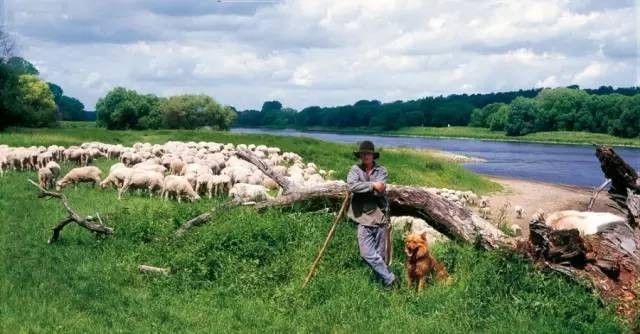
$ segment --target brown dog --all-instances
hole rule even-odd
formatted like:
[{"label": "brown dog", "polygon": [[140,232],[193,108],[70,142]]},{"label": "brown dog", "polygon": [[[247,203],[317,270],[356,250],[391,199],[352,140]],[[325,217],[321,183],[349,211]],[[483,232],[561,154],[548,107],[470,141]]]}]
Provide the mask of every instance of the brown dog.
[{"label": "brown dog", "polygon": [[435,271],[437,279],[446,279],[448,276],[446,269],[441,263],[431,256],[427,242],[427,237],[426,233],[421,234],[411,233],[406,236],[405,241],[405,252],[407,256],[405,266],[408,284],[408,288],[412,288],[415,282],[418,282],[417,289],[419,293],[424,288],[426,277],[430,272]]}]

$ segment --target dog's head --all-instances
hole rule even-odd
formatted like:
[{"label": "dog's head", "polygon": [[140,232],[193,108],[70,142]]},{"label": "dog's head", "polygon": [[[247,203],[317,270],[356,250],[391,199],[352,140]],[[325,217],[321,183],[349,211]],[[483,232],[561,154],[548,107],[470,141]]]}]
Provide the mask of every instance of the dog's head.
[{"label": "dog's head", "polygon": [[428,250],[427,237],[426,231],[422,234],[414,233],[407,234],[405,238],[405,251],[408,256],[422,255],[426,254]]}]

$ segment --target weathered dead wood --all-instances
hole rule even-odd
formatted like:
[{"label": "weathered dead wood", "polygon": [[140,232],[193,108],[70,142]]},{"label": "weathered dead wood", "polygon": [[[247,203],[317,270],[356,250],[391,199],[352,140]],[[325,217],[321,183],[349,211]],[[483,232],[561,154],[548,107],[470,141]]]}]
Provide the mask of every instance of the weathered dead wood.
[{"label": "weathered dead wood", "polygon": [[630,225],[635,228],[639,227],[640,219],[640,210],[636,209],[640,206],[640,179],[637,171],[622,159],[611,146],[601,145],[596,147],[596,156],[600,162],[601,168],[606,178],[611,179],[611,186],[609,190],[609,197],[626,213]]},{"label": "weathered dead wood", "polygon": [[182,235],[187,231],[194,226],[198,226],[207,223],[211,217],[212,214],[214,210],[211,210],[213,211],[203,213],[191,219],[184,223],[177,229],[175,233],[178,237]]},{"label": "weathered dead wood", "polygon": [[151,273],[152,274],[159,274],[168,275],[170,272],[170,268],[166,268],[156,267],[142,264],[138,266],[138,268],[139,272],[147,274]]},{"label": "weathered dead wood", "polygon": [[84,217],[75,212],[71,207],[66,196],[62,193],[49,191],[43,188],[37,183],[32,180],[28,179],[28,181],[39,189],[40,193],[38,197],[51,197],[60,199],[68,214],[68,216],[62,220],[52,228],[52,235],[48,242],[50,244],[58,240],[61,232],[69,223],[74,223],[98,235],[109,235],[113,233],[113,229],[103,224],[98,213],[95,217],[89,216]]},{"label": "weathered dead wood", "polygon": [[254,165],[266,175],[275,181],[282,189],[284,194],[287,194],[293,188],[293,184],[283,175],[276,172],[267,165],[260,159],[251,152],[252,151],[246,150],[248,151],[239,151],[235,153],[238,157],[251,163]]},{"label": "weathered dead wood", "polygon": [[[396,216],[407,215],[423,218],[438,231],[454,239],[472,243],[477,243],[487,249],[493,249],[503,245],[514,245],[513,241],[501,232],[498,228],[476,215],[471,211],[420,187],[400,186],[388,185],[387,190],[387,195],[389,199],[391,214]],[[326,182],[317,186],[299,188],[292,185],[284,176],[277,173],[247,150],[237,156],[252,163],[282,187],[287,189],[282,195],[268,201],[257,203],[255,207],[259,209],[270,207],[281,207],[316,199],[326,199],[337,202],[344,198],[348,192],[347,185],[343,182]]]},{"label": "weathered dead wood", "polygon": [[611,181],[612,180],[608,179],[604,182],[598,187],[594,189],[594,192],[591,197],[586,209],[587,211],[591,211],[601,191],[611,184]]}]

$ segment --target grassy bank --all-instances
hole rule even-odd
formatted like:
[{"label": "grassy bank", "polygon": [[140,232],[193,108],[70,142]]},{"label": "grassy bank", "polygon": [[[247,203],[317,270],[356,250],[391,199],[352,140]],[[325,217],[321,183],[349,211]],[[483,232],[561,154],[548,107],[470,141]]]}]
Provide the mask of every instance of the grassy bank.
[{"label": "grassy bank", "polygon": [[534,133],[523,136],[508,136],[502,131],[492,131],[485,128],[463,127],[447,127],[438,128],[430,127],[408,127],[393,131],[385,132],[385,134],[436,137],[474,138],[481,139],[534,142],[557,143],[586,144],[594,143],[599,144],[620,145],[640,147],[640,138],[625,138],[617,137],[606,134],[585,132],[569,131],[562,131],[542,132]]},{"label": "grassy bank", "polygon": [[522,142],[532,142],[566,144],[592,144],[590,143],[624,146],[640,147],[640,138],[624,138],[612,136],[607,134],[572,131],[562,131],[542,132],[534,133],[523,136],[508,136],[502,131],[492,131],[486,128],[459,126],[453,127],[408,127],[390,131],[385,131],[379,128],[365,127],[347,128],[315,127],[304,129],[306,131],[321,131],[350,134],[376,134],[381,135],[404,136],[432,137],[439,138],[457,138],[491,140]]},{"label": "grassy bank", "polygon": [[[174,237],[173,232],[185,220],[225,199],[221,198],[180,204],[133,194],[118,202],[115,191],[83,187],[64,189],[73,206],[84,215],[99,211],[104,221],[115,228],[116,234],[105,239],[97,239],[76,226],[66,227],[58,244],[46,245],[50,227],[65,213],[58,201],[37,199],[35,190],[25,179],[35,175],[29,172],[10,172],[0,179],[0,331],[5,332],[192,332],[425,332],[465,333],[472,332],[618,333],[627,330],[610,309],[601,307],[597,299],[580,286],[557,275],[539,273],[520,257],[500,252],[485,252],[453,243],[435,246],[435,255],[444,261],[453,278],[451,285],[431,284],[421,296],[405,288],[384,292],[358,256],[354,226],[347,223],[340,225],[311,286],[305,292],[300,289],[301,282],[331,223],[331,214],[308,213],[303,210],[268,210],[259,214],[250,208],[235,208],[218,212],[211,222],[180,238]],[[352,162],[349,146],[298,138],[187,131],[113,132],[92,129],[29,130],[0,134],[0,143],[13,145],[58,144],[68,145],[90,140],[130,144],[136,141],[207,140],[241,143],[263,143],[298,152],[321,167],[343,172]],[[449,163],[408,151],[384,151],[383,162],[389,167],[394,182],[412,184],[438,184],[461,188],[492,190],[494,185]],[[172,274],[165,276],[148,276],[137,273],[136,268],[141,263],[172,268]],[[393,270],[400,275],[403,261],[401,236],[396,232]],[[106,170],[112,162],[99,159],[98,166]]]}]

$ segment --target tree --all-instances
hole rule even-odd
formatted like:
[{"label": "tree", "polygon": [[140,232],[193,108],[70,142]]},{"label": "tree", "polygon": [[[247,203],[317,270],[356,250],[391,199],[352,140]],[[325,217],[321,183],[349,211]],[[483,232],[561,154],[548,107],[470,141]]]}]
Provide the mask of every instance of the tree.
[{"label": "tree", "polygon": [[511,109],[506,118],[505,130],[507,135],[514,136],[523,135],[534,132],[535,128],[536,115],[537,115],[539,108],[536,100],[528,98],[518,97],[511,103],[510,108]]},{"label": "tree", "polygon": [[223,107],[212,98],[205,95],[180,95],[171,97],[160,104],[160,112],[162,116],[163,126],[167,128],[175,128],[194,129],[200,127],[207,126],[223,130],[227,130],[233,122],[236,114],[233,109],[227,107]]},{"label": "tree", "polygon": [[622,107],[623,111],[618,119],[613,120],[609,133],[617,136],[631,138],[640,136],[640,93],[631,97],[626,98]]},{"label": "tree", "polygon": [[97,121],[98,125],[104,126],[110,129],[134,129],[138,128],[138,119],[149,114],[151,108],[150,99],[139,94],[134,90],[129,90],[122,87],[117,87],[112,90],[104,97],[99,99],[96,105]]},{"label": "tree", "polygon": [[16,125],[20,125],[30,127],[37,127],[48,126],[52,124],[56,121],[56,107],[53,95],[50,90],[47,84],[34,75],[19,75],[16,81],[6,86],[8,89],[2,97],[4,104],[8,111],[7,120]]},{"label": "tree", "polygon": [[9,58],[6,62],[10,69],[14,71],[19,75],[39,75],[39,72],[35,66],[31,63],[23,58],[14,56]]},{"label": "tree", "polygon": [[79,121],[84,120],[84,104],[79,101],[78,99],[64,95],[59,99],[58,104],[59,111],[62,115],[62,120],[70,120]]},{"label": "tree", "polygon": [[507,118],[511,110],[510,104],[509,106],[504,104],[499,107],[497,111],[490,114],[487,118],[486,122],[490,130],[495,131],[504,131],[506,126]]},{"label": "tree", "polygon": [[497,112],[501,107],[506,105],[503,103],[492,103],[480,108],[474,109],[470,116],[469,126],[482,127],[489,127],[488,118],[493,114]]}]

